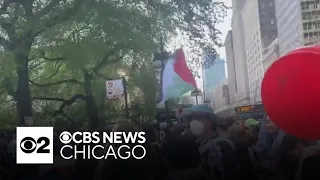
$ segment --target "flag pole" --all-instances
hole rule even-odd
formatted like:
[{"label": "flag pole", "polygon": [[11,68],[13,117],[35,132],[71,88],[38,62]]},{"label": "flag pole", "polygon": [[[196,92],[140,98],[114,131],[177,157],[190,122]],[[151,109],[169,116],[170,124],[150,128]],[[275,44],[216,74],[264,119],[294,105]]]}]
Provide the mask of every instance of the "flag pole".
[{"label": "flag pole", "polygon": [[124,75],[122,78],[122,79],[124,91],[125,108],[126,118],[128,121],[130,117],[129,116],[128,98],[127,85],[127,83]]}]

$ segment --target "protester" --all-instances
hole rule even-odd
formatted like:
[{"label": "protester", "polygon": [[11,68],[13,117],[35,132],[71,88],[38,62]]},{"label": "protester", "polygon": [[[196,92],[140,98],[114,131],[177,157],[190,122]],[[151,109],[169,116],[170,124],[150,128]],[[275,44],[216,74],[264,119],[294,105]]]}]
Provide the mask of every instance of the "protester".
[{"label": "protester", "polygon": [[308,152],[308,148],[310,145],[310,141],[300,139],[296,137],[289,135],[285,135],[279,147],[278,151],[280,156],[279,167],[280,168],[282,168],[282,176],[286,179],[295,179],[295,177],[299,176],[301,176],[296,174],[299,168],[301,161],[305,156]]},{"label": "protester", "polygon": [[[140,160],[134,159],[133,157],[124,160],[120,159],[116,159],[112,156],[102,161],[97,170],[95,176],[95,180],[106,180],[104,179],[113,180],[129,180],[127,179],[136,180],[149,180],[150,177],[155,177],[156,169],[155,171],[156,165],[154,162],[156,160],[155,156],[151,147],[147,143],[143,146],[147,149],[147,154],[145,158]],[[140,129],[133,124],[126,120],[118,120],[113,128],[113,132],[138,132]],[[111,144],[116,148],[120,145]],[[131,146],[133,145],[128,145]]]},{"label": "protester", "polygon": [[[138,160],[131,158],[125,160],[117,159],[113,156],[100,160],[93,159],[87,160],[79,158],[75,161],[62,159],[59,154],[61,145],[58,134],[54,134],[53,150],[54,158],[54,165],[41,165],[16,164],[16,141],[14,132],[9,138],[7,134],[0,134],[1,139],[0,148],[0,180],[77,180],[126,180],[130,179],[149,180],[207,180],[211,179],[224,180],[275,180],[308,180],[319,179],[320,163],[320,146],[313,142],[304,140],[285,134],[267,117],[259,121],[252,119],[248,119],[244,122],[244,127],[232,118],[220,118],[215,115],[212,109],[204,105],[196,105],[181,115],[185,126],[175,125],[165,131],[165,141],[160,141],[160,135],[156,132],[161,127],[154,124],[133,124],[127,120],[120,119],[113,125],[97,130],[101,133],[106,132],[134,132],[145,131],[147,142],[143,144],[147,151],[145,159]],[[107,148],[112,146],[116,151],[121,144],[109,144],[102,144]],[[252,136],[258,137],[257,141],[253,141]],[[72,152],[62,151],[66,155]],[[77,145],[79,151],[82,144]],[[132,147],[135,143],[126,145]],[[106,152],[95,152],[99,154]]]},{"label": "protester", "polygon": [[228,127],[228,134],[230,139],[233,143],[235,156],[235,160],[234,163],[237,164],[240,174],[238,178],[240,180],[257,180],[258,178],[257,169],[258,167],[256,159],[256,155],[252,149],[251,148],[252,142],[252,138],[250,134],[247,134],[245,130],[239,126],[235,125]]},{"label": "protester", "polygon": [[[204,170],[210,175],[219,179],[226,179],[226,180],[238,178],[240,174],[238,167],[236,163],[234,163],[235,157],[234,148],[231,141],[226,137],[228,135],[225,134],[217,139],[218,140],[214,139],[218,136],[218,125],[221,124],[221,128],[220,132],[221,134],[227,125],[221,122],[224,120],[216,116],[211,108],[205,105],[196,105],[191,108],[186,114],[182,114],[183,117],[189,121],[191,131],[197,138],[200,152],[204,160]],[[234,122],[230,122],[231,125]]]},{"label": "protester", "polygon": [[198,148],[197,143],[194,138],[192,138],[189,136],[179,136],[172,139],[166,143],[162,149],[162,151],[165,161],[170,172],[169,176],[164,180],[210,180],[209,176],[204,173],[201,166],[201,156]]},{"label": "protester", "polygon": [[155,179],[160,180],[164,179],[165,177],[168,173],[166,169],[163,160],[162,162],[162,157],[160,149],[159,139],[157,135],[157,131],[155,127],[153,125],[149,124],[144,124],[142,127],[143,131],[146,133],[147,137],[147,138],[156,157],[155,156],[155,161],[154,163],[156,167],[155,171],[156,176]]}]

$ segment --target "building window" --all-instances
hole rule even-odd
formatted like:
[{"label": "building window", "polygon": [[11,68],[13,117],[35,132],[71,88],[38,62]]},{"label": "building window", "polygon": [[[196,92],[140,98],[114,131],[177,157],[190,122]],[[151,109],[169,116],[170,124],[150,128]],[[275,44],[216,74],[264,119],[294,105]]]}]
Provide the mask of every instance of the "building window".
[{"label": "building window", "polygon": [[303,29],[306,30],[307,30],[307,23],[303,23]]},{"label": "building window", "polygon": [[302,19],[305,20],[307,19],[306,14],[307,13],[302,13]]},{"label": "building window", "polygon": [[306,2],[304,3],[306,3],[305,6],[305,10],[309,10],[309,8],[310,2],[308,1]]},{"label": "building window", "polygon": [[310,22],[308,22],[307,26],[308,24],[308,30],[311,30],[312,28],[312,23]]},{"label": "building window", "polygon": [[272,7],[273,6],[273,2],[269,2],[269,7]]},{"label": "building window", "polygon": [[306,3],[305,2],[301,2],[301,9],[304,10],[306,9]]},{"label": "building window", "polygon": [[309,33],[309,38],[312,38],[313,37],[313,33]]}]

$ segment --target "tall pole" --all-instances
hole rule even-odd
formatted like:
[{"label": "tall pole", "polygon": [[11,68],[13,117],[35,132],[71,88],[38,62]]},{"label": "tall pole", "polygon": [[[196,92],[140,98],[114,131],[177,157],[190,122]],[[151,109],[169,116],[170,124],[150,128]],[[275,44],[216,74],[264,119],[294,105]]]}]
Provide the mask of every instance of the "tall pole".
[{"label": "tall pole", "polygon": [[198,105],[198,90],[196,90],[196,105]]},{"label": "tall pole", "polygon": [[129,120],[130,116],[129,118],[129,114],[128,99],[127,85],[126,80],[124,75],[122,78],[122,79],[124,91],[125,108],[126,115],[126,119]]}]

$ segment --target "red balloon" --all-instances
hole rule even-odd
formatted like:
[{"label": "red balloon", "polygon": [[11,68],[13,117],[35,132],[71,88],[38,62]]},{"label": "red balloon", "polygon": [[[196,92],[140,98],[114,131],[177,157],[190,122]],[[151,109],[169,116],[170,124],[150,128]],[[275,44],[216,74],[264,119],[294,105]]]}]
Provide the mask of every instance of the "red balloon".
[{"label": "red balloon", "polygon": [[290,52],[288,54],[303,52],[309,52],[320,53],[320,45],[315,45],[317,46],[309,46],[297,48],[297,49]]},{"label": "red balloon", "polygon": [[262,102],[268,115],[275,124],[286,133],[302,138],[309,139],[320,139],[320,60],[320,47],[315,46],[313,47],[309,47],[298,49],[280,58],[279,60],[272,64],[265,74],[262,82],[261,89]]}]

